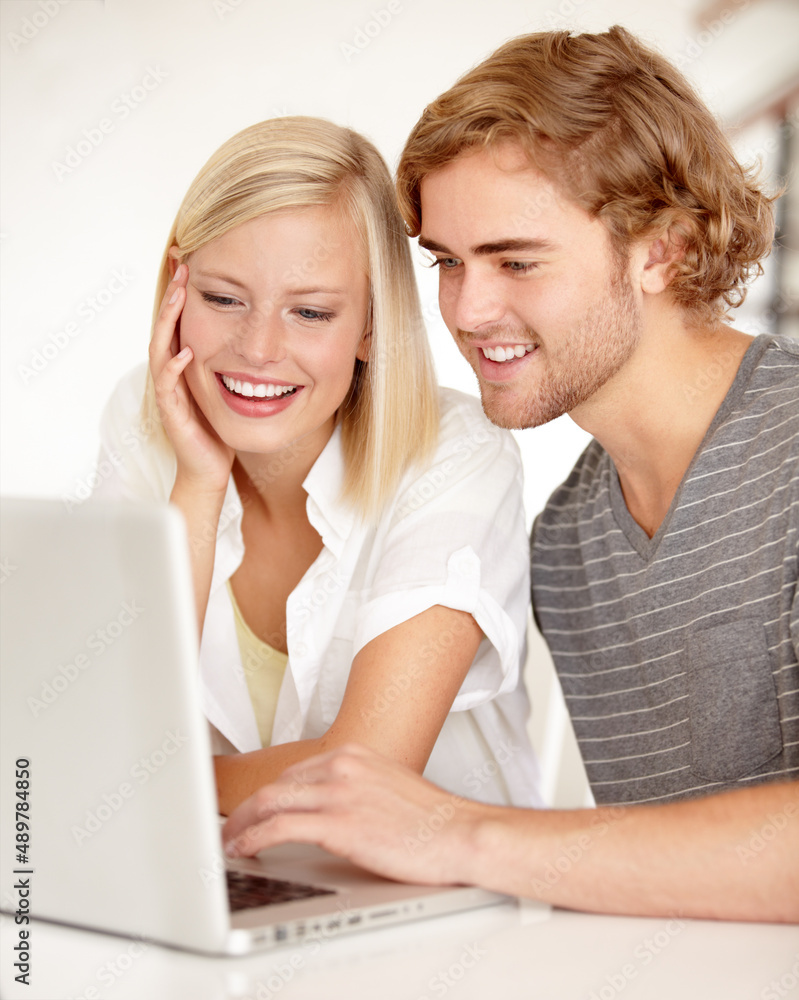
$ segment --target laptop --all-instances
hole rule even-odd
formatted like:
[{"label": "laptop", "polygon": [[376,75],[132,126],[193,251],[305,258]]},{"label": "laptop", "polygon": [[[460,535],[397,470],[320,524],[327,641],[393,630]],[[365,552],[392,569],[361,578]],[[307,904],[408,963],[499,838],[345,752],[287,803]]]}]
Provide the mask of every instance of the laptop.
[{"label": "laptop", "polygon": [[94,501],[77,506],[54,500],[5,498],[0,501],[0,607],[2,612],[0,675],[0,831],[0,908],[8,912],[138,938],[205,953],[233,955],[497,903],[509,898],[476,888],[415,886],[384,880],[314,847],[293,844],[263,851],[256,859],[227,860],[222,853],[208,726],[201,710],[197,680],[197,634],[187,543],[182,517],[168,505]]}]

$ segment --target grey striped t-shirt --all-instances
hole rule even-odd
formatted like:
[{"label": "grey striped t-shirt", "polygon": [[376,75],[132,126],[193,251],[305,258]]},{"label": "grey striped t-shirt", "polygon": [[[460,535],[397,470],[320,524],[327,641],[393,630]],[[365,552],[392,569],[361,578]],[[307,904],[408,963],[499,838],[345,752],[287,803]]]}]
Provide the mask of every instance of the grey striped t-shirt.
[{"label": "grey striped t-shirt", "polygon": [[748,783],[799,777],[799,589],[799,341],[761,335],[750,345],[735,379],[655,536],[650,540],[628,513],[613,462],[594,440],[533,525],[532,588],[535,616],[552,652],[596,801],[605,804],[666,801]]}]

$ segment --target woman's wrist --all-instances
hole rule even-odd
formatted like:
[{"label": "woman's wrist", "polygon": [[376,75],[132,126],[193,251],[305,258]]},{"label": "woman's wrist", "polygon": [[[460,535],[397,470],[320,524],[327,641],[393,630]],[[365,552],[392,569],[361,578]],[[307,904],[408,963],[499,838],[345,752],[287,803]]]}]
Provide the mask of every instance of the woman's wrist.
[{"label": "woman's wrist", "polygon": [[198,485],[178,476],[170,496],[170,502],[178,507],[182,514],[185,522],[191,550],[196,560],[202,552],[215,550],[218,527],[226,491],[209,489],[206,484]]},{"label": "woman's wrist", "polygon": [[179,469],[170,496],[170,501],[187,510],[198,509],[205,511],[217,509],[221,513],[227,489],[227,480],[223,486],[209,483],[207,479],[196,479],[188,475],[182,474]]}]

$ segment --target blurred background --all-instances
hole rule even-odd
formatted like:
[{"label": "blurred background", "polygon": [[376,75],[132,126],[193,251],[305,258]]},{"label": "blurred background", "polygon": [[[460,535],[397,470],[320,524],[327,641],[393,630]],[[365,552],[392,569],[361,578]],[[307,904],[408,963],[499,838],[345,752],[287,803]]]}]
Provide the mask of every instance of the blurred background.
[{"label": "blurred background", "polygon": [[[4,0],[0,5],[0,170],[0,221],[2,353],[0,357],[0,489],[5,493],[82,498],[97,472],[97,424],[104,403],[121,374],[146,357],[156,271],[171,222],[189,182],[210,154],[235,131],[264,118],[289,114],[319,115],[353,127],[371,137],[393,169],[407,134],[426,104],[504,41],[519,33],[549,29],[601,30],[620,22],[679,65],[730,130],[745,161],[760,160],[774,187],[787,178],[795,161],[799,120],[799,4],[794,0],[680,0],[656,5],[630,0],[365,0],[45,0]],[[771,255],[766,275],[756,283],[736,325],[749,331],[798,331],[796,249],[799,207],[788,192],[779,210],[783,248]],[[587,437],[566,418],[519,436],[526,468],[528,518],[532,518],[570,468]],[[414,249],[423,304],[441,382],[476,394],[474,376],[456,351],[438,313],[435,277]]]},{"label": "blurred background", "polygon": [[[287,114],[319,115],[353,127],[371,138],[394,169],[407,134],[426,104],[507,39],[522,33],[549,29],[602,30],[618,22],[679,65],[729,130],[742,160],[759,162],[773,189],[789,181],[797,159],[799,116],[799,4],[794,0],[675,0],[665,5],[636,0],[294,0],[4,0],[0,5],[0,241],[2,293],[0,375],[0,491],[82,501],[97,476],[98,422],[103,405],[123,372],[146,358],[156,271],[172,220],[190,181],[210,154],[229,136],[255,121]],[[780,241],[735,323],[741,330],[799,335],[797,254],[799,206],[789,185],[779,210]],[[518,435],[525,465],[527,514],[530,522],[587,442],[584,433],[564,417],[550,425]],[[440,382],[477,394],[473,375],[454,347],[438,313],[436,279],[415,250],[422,301]],[[560,735],[538,733],[538,739],[559,741]]]}]

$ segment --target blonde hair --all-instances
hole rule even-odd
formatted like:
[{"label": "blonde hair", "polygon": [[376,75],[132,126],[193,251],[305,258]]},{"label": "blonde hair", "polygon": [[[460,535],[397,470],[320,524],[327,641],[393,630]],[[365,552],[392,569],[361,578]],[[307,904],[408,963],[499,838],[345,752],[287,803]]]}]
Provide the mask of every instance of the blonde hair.
[{"label": "blonde hair", "polygon": [[771,250],[774,230],[772,200],[757,187],[753,173],[740,165],[716,120],[676,68],[617,25],[605,33],[573,35],[566,31],[531,34],[509,41],[429,106],[407,140],[397,172],[398,199],[411,236],[420,234],[420,184],[423,178],[469,149],[490,147],[510,140],[520,144],[534,166],[607,227],[614,247],[623,259],[630,243],[669,235],[679,249],[670,286],[671,294],[691,319],[714,324],[745,298],[747,280],[763,272],[760,260]]},{"label": "blonde hair", "polygon": [[[246,128],[223,144],[200,171],[184,198],[166,244],[155,297],[155,318],[170,280],[169,249],[177,247],[182,259],[240,224],[272,212],[336,204],[351,218],[363,241],[370,285],[371,336],[368,362],[356,360],[350,392],[339,412],[345,463],[343,495],[364,517],[373,517],[397,485],[404,470],[427,455],[437,439],[439,408],[433,365],[421,313],[407,236],[397,206],[391,178],[383,159],[372,144],[356,132],[321,119],[297,116],[268,120]],[[145,414],[160,427],[151,379],[145,401]]]}]

